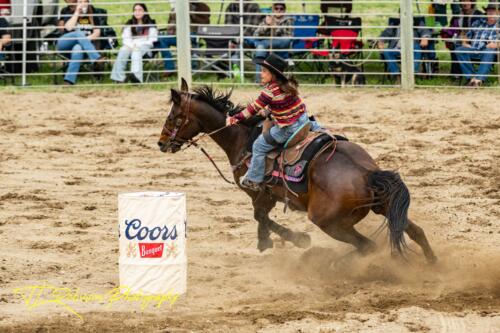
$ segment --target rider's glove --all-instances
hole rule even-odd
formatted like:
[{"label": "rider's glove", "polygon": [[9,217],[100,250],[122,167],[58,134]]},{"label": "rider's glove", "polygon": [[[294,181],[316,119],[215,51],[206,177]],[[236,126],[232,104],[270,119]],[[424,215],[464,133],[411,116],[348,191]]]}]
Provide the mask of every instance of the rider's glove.
[{"label": "rider's glove", "polygon": [[238,123],[240,121],[236,118],[231,116],[226,118],[226,126],[231,126]]}]

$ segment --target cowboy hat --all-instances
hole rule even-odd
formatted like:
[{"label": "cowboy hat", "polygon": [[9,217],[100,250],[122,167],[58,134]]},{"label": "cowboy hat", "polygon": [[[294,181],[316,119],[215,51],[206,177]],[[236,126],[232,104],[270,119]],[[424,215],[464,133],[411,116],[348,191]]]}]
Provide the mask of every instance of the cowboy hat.
[{"label": "cowboy hat", "polygon": [[255,59],[254,63],[262,66],[266,68],[270,71],[281,81],[288,81],[288,78],[284,74],[285,70],[286,70],[288,65],[286,60],[275,54],[272,53],[264,59],[260,58]]}]

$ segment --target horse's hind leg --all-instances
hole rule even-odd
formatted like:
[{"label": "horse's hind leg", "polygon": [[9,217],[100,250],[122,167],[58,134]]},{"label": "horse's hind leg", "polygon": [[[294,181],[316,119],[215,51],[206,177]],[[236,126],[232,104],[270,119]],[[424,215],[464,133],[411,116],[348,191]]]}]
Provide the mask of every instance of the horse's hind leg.
[{"label": "horse's hind leg", "polygon": [[408,225],[405,231],[411,239],[417,243],[422,249],[426,258],[429,263],[433,263],[437,261],[437,258],[432,250],[423,230],[423,229],[418,226],[410,220],[408,218]]},{"label": "horse's hind leg", "polygon": [[359,253],[365,255],[372,252],[376,249],[376,245],[373,241],[366,237],[361,234],[354,228],[353,223],[339,223],[336,221],[331,224],[321,227],[322,230],[336,240],[351,244],[356,247]]}]

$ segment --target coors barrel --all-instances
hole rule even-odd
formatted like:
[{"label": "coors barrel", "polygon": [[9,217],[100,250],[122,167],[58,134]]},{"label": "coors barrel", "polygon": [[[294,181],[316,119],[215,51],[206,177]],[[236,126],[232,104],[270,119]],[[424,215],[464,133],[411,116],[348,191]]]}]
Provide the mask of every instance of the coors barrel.
[{"label": "coors barrel", "polygon": [[187,272],[186,239],[186,201],[184,193],[170,192],[138,192],[134,193],[122,193],[118,197],[119,233],[119,272],[120,286],[130,288],[131,293],[160,294],[181,294],[186,292]]}]

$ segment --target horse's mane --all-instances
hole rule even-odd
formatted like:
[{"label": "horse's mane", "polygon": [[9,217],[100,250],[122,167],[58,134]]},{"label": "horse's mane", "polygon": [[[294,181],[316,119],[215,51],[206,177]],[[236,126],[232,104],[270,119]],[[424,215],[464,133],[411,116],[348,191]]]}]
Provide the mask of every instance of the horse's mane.
[{"label": "horse's mane", "polygon": [[228,91],[224,92],[207,85],[203,85],[194,89],[195,96],[193,95],[194,98],[202,101],[207,103],[220,112],[226,115],[227,114],[231,116],[243,110],[244,108],[243,106],[238,104],[236,106],[230,99],[232,93],[232,89]]}]

